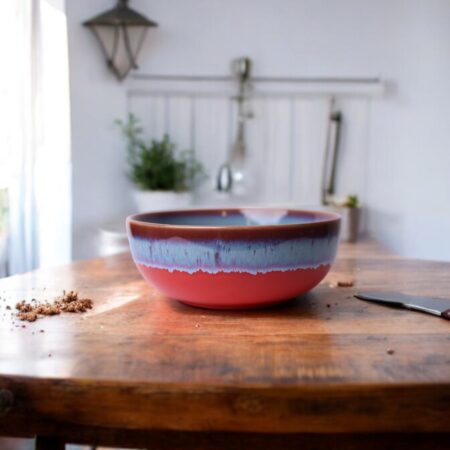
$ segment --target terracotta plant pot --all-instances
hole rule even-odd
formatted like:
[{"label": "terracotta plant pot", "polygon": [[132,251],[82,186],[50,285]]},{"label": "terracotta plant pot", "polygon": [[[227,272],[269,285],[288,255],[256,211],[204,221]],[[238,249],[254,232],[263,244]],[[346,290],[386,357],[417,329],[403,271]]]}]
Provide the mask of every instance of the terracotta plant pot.
[{"label": "terracotta plant pot", "polygon": [[341,215],[342,220],[341,225],[341,240],[344,242],[356,242],[358,239],[360,230],[361,214],[361,207],[355,207],[353,208],[349,207],[343,207],[335,210]]}]

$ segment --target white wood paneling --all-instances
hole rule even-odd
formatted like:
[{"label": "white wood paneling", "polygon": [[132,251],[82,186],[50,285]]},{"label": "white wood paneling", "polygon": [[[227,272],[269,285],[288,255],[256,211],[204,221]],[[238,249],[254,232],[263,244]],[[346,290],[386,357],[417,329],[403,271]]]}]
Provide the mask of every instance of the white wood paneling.
[{"label": "white wood paneling", "polygon": [[194,139],[193,122],[194,118],[193,113],[193,98],[190,96],[171,96],[167,98],[166,110],[165,112],[167,119],[167,132],[172,140],[176,143],[177,149],[181,150],[190,149],[194,149]]},{"label": "white wood paneling", "polygon": [[246,125],[247,132],[248,152],[247,150],[248,160],[248,167],[247,172],[248,176],[247,185],[250,195],[256,201],[264,201],[267,181],[265,175],[267,165],[265,158],[267,153],[266,149],[267,141],[267,106],[264,98],[252,99],[251,106],[251,110],[253,114],[253,118],[248,121]]},{"label": "white wood paneling", "polygon": [[225,162],[228,158],[228,151],[230,144],[230,99],[218,97],[208,98],[199,97],[194,100],[193,113],[193,126],[194,138],[193,143],[196,155],[204,166],[209,178],[204,185],[202,190],[213,189],[215,188],[216,175],[221,164]]},{"label": "white wood paneling", "polygon": [[342,131],[339,154],[337,165],[336,192],[341,195],[356,194],[361,198],[365,198],[366,194],[367,166],[367,162],[369,106],[368,100],[363,98],[356,99],[350,98],[344,98],[337,101],[336,108],[343,112]]},{"label": "white wood paneling", "polygon": [[291,173],[292,201],[303,206],[320,204],[321,198],[321,186],[327,135],[328,120],[330,113],[330,108],[331,100],[326,97],[318,98],[296,98],[294,101],[294,107],[292,120],[293,128],[293,148],[291,165],[292,169]]},{"label": "white wood paneling", "polygon": [[275,99],[269,98],[265,100],[264,116],[262,116],[265,141],[262,150],[263,171],[261,178],[262,184],[261,189],[264,200],[272,203],[279,202],[286,202],[290,200],[290,170],[291,148],[291,123],[290,119],[291,111],[291,101],[288,99]]},{"label": "white wood paneling", "polygon": [[[240,199],[247,203],[291,203],[303,206],[317,206],[321,200],[321,187],[328,123],[332,102],[330,95],[258,95],[251,99],[251,106],[254,116],[246,124],[247,162],[245,189],[248,194]],[[168,133],[179,149],[193,149],[205,168],[209,178],[200,190],[202,201],[208,203],[214,202],[217,172],[221,164],[227,161],[236,135],[237,113],[236,101],[228,95],[195,93],[141,91],[129,91],[129,110],[140,118],[147,136],[156,139],[161,139],[164,133]],[[332,108],[342,111],[343,122],[336,183],[336,194],[343,197],[349,194],[357,194],[364,200],[366,174],[368,115],[369,99],[362,95],[337,96]],[[234,198],[239,203],[239,197]]]},{"label": "white wood paneling", "polygon": [[130,96],[130,109],[132,113],[138,117],[144,129],[144,135],[152,139],[161,139],[168,130],[167,109],[167,97],[162,95],[144,95],[140,96]]}]

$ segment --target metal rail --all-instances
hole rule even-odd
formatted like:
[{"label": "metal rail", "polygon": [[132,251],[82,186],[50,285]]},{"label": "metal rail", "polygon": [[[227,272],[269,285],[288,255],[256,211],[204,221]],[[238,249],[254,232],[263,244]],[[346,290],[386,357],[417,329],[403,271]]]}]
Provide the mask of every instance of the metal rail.
[{"label": "metal rail", "polygon": [[[337,83],[349,84],[351,83],[366,84],[380,83],[382,81],[380,77],[293,77],[257,76],[250,79],[252,83],[256,83],[260,82],[267,83]],[[147,74],[133,73],[130,78],[141,80],[177,81],[184,81],[203,82],[207,81],[226,82],[228,81],[235,82],[236,78],[232,76],[198,75],[185,75],[163,74]]]}]

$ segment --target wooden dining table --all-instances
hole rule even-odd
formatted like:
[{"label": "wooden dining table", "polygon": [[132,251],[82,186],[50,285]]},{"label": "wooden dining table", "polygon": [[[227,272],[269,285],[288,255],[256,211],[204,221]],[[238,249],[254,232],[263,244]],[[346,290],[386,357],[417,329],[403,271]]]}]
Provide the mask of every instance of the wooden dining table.
[{"label": "wooden dining table", "polygon": [[[128,254],[76,262],[60,268],[40,270],[0,280],[0,436],[36,437],[36,449],[62,449],[66,443],[147,448],[156,450],[331,449],[450,449],[450,321],[426,314],[360,301],[353,294],[366,290],[391,291],[450,298],[450,263],[412,260],[395,256],[372,241],[340,245],[338,260],[325,280],[308,294],[273,308],[245,311],[216,311],[192,308],[161,295],[141,278]],[[31,323],[18,320],[14,305],[23,299],[49,300],[72,288],[95,302],[92,310],[79,314],[65,313],[40,319]],[[339,281],[352,279],[354,286],[338,287]]]}]

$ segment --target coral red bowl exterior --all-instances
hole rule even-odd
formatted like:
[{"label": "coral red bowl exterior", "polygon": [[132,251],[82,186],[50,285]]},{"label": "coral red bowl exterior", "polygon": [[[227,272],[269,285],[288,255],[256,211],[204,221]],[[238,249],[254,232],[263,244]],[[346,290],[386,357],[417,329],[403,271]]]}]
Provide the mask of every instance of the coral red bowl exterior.
[{"label": "coral red bowl exterior", "polygon": [[133,258],[143,277],[165,295],[193,306],[216,309],[238,309],[262,307],[282,302],[311,290],[325,277],[335,259],[338,243],[340,217],[336,214],[327,212],[265,208],[250,208],[246,209],[216,209],[156,212],[134,215],[127,218],[127,230]]}]

